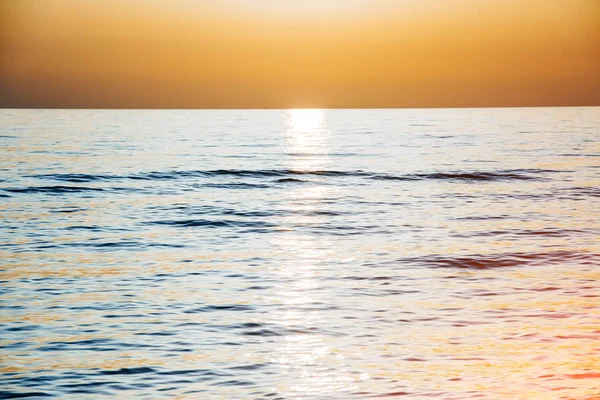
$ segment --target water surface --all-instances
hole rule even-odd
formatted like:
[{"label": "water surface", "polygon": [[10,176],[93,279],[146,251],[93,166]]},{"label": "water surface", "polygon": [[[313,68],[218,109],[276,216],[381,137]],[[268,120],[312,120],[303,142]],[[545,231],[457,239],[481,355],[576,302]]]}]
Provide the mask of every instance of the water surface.
[{"label": "water surface", "polygon": [[0,110],[0,211],[3,219],[0,234],[0,399],[22,396],[72,398],[333,399],[393,397],[459,399],[600,399],[599,247],[600,217],[600,108],[574,108],[398,110],[143,111],[139,110]]}]

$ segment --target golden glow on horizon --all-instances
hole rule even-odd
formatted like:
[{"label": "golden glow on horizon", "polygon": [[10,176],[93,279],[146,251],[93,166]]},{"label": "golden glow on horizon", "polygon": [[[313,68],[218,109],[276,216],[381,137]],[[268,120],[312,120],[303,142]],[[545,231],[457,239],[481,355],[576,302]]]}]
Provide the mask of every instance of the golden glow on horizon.
[{"label": "golden glow on horizon", "polygon": [[235,108],[356,107],[439,107],[541,105],[600,105],[600,2],[594,0],[441,0],[147,0],[0,0],[0,107]]}]

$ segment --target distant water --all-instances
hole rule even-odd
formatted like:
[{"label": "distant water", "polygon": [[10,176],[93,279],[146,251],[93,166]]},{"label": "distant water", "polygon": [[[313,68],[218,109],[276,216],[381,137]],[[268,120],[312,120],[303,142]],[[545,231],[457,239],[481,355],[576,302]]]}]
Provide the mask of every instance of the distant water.
[{"label": "distant water", "polygon": [[515,109],[219,111],[0,110],[0,207],[2,218],[0,234],[0,397],[119,398],[254,399],[335,399],[403,397],[414,399],[600,399],[600,107]]}]

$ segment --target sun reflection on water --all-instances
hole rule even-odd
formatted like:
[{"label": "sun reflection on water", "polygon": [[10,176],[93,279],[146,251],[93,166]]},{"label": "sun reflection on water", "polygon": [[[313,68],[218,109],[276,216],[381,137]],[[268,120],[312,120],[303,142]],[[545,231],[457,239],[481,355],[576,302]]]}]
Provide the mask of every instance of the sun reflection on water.
[{"label": "sun reflection on water", "polygon": [[[285,282],[274,295],[273,301],[279,305],[278,311],[274,313],[272,322],[286,331],[275,352],[272,361],[279,365],[283,377],[278,383],[278,390],[284,398],[309,398],[317,396],[329,396],[356,390],[358,377],[351,376],[342,354],[336,350],[331,338],[320,331],[326,324],[326,312],[331,307],[330,294],[323,286],[323,275],[327,273],[327,263],[333,244],[329,239],[319,240],[309,232],[311,227],[316,229],[327,222],[319,212],[323,206],[322,200],[331,195],[332,188],[321,185],[316,181],[294,188],[287,193],[285,205],[289,212],[282,216],[284,226],[298,227],[281,233],[272,243],[279,251],[279,262],[273,271],[278,281]],[[326,124],[326,113],[321,110],[292,110],[287,113],[285,137],[290,168],[301,171],[323,169],[329,162],[329,131]]]},{"label": "sun reflection on water", "polygon": [[302,171],[323,169],[330,161],[328,156],[329,150],[329,140],[330,132],[327,126],[327,115],[324,110],[314,109],[299,109],[295,110],[289,110],[286,115],[286,127],[285,136],[287,151],[289,157],[288,162],[291,169]]}]

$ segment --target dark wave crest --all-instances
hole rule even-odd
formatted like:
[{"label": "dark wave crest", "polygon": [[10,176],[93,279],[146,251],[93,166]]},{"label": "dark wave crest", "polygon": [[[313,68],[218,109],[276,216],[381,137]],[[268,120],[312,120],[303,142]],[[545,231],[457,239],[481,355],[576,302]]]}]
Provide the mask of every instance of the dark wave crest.
[{"label": "dark wave crest", "polygon": [[528,175],[524,173],[520,173],[508,171],[503,171],[499,172],[457,172],[443,173],[421,174],[413,175],[417,178],[431,180],[447,180],[470,181],[485,181],[508,180],[533,180],[540,179],[538,176]]},{"label": "dark wave crest", "polygon": [[74,173],[70,173],[68,174],[43,174],[29,175],[28,177],[66,182],[75,183],[82,183],[103,181],[107,181],[119,179],[124,179],[124,177],[115,175],[109,175]]},{"label": "dark wave crest", "polygon": [[566,237],[574,235],[592,235],[597,236],[599,232],[594,229],[567,229],[549,228],[547,229],[540,229],[536,230],[530,229],[493,230],[487,231],[479,231],[457,234],[454,237],[464,238],[473,237],[504,236],[511,236],[518,237],[522,236],[533,237],[537,236],[544,237]]},{"label": "dark wave crest", "polygon": [[402,175],[396,175],[358,170],[350,171],[326,170],[306,170],[284,169],[252,170],[232,169],[221,169],[217,170],[193,170],[171,171],[156,171],[127,175],[93,174],[70,173],[66,174],[40,174],[27,176],[42,179],[78,183],[118,180],[172,180],[185,178],[229,176],[234,177],[264,178],[275,177],[281,178],[278,182],[293,182],[296,176],[308,175],[317,176],[340,177],[360,177],[383,180],[447,180],[470,181],[519,180],[530,180],[541,179],[541,175],[561,171],[537,169],[524,169],[493,171],[455,171],[431,173],[417,173]]},{"label": "dark wave crest", "polygon": [[43,392],[18,392],[4,391],[0,391],[0,398],[5,399],[29,398],[50,397],[54,397],[53,395]]},{"label": "dark wave crest", "polygon": [[163,225],[177,227],[204,227],[209,228],[228,227],[257,228],[274,227],[277,225],[262,221],[249,221],[227,220],[216,220],[194,219],[187,219],[185,220],[162,220],[145,222],[146,225]]},{"label": "dark wave crest", "polygon": [[220,184],[214,183],[208,184],[204,184],[200,187],[205,187],[219,189],[246,189],[265,188],[269,188],[269,185],[261,184],[255,184],[240,182],[236,182],[232,183],[226,183]]},{"label": "dark wave crest", "polygon": [[456,257],[452,256],[435,255],[423,257],[400,259],[400,263],[416,264],[430,267],[472,269],[490,269],[531,265],[549,265],[567,263],[596,264],[600,262],[600,254],[572,251],[555,251],[557,252],[537,253],[507,253],[483,255],[473,255]]},{"label": "dark wave crest", "polygon": [[101,188],[90,187],[72,186],[35,186],[37,187],[15,188],[6,188],[2,190],[14,193],[46,193],[55,194],[72,193],[92,191],[105,191]]}]

